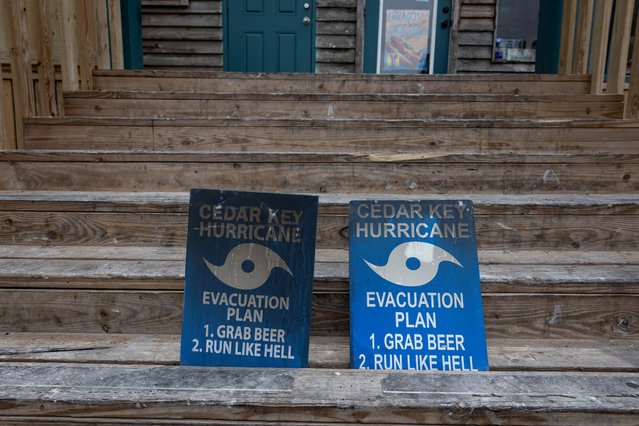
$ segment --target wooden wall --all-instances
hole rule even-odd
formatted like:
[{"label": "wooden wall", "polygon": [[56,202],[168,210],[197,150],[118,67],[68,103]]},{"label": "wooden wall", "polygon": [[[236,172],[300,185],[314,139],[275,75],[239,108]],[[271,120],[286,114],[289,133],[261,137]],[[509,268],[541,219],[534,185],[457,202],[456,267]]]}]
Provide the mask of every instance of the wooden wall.
[{"label": "wooden wall", "polygon": [[457,18],[453,25],[450,48],[449,73],[480,72],[534,72],[534,64],[512,63],[495,63],[491,62],[495,26],[496,0],[454,0],[453,10]]},{"label": "wooden wall", "polygon": [[[143,0],[142,5],[142,22],[144,62],[145,69],[178,69],[183,68],[194,69],[223,70],[223,60],[222,0]],[[355,72],[356,19],[356,0],[316,0],[317,7],[316,26],[316,71],[322,73]]]},{"label": "wooden wall", "polygon": [[142,26],[144,61],[144,69],[179,69],[183,68],[194,69],[222,70],[223,62],[222,0],[147,0],[142,2]]},{"label": "wooden wall", "polygon": [[357,0],[317,0],[316,47],[316,72],[323,73],[342,73],[355,72],[356,40]]}]

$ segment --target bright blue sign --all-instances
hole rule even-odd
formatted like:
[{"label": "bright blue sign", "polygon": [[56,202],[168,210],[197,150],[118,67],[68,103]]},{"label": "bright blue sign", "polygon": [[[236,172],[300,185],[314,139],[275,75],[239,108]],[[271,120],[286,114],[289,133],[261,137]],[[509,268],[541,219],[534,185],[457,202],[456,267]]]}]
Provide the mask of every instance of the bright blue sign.
[{"label": "bright blue sign", "polygon": [[181,352],[181,365],[275,367],[307,367],[309,340],[318,198],[314,196],[306,196],[193,189],[190,197]]},{"label": "bright blue sign", "polygon": [[351,368],[382,370],[386,369],[457,371],[488,370],[488,366],[472,201],[443,200],[439,201],[352,201],[349,206],[351,337]]}]

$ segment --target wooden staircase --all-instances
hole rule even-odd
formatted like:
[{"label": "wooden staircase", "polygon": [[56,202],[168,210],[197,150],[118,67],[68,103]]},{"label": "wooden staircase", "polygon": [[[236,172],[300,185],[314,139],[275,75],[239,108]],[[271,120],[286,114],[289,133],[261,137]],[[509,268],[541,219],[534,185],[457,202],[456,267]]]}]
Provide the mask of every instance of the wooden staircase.
[{"label": "wooden staircase", "polygon": [[[0,152],[0,418],[4,423],[127,423],[174,424],[206,422],[217,424],[308,423],[475,424],[636,424],[639,411],[639,121],[620,120],[624,99],[615,95],[590,95],[590,81],[586,77],[508,76],[339,76],[97,71],[94,76],[95,91],[64,94],[66,117],[25,119],[25,150]],[[188,196],[191,187],[319,194],[320,200],[309,370],[178,368]],[[348,370],[349,347],[347,205],[354,198],[462,198],[474,200],[490,372],[473,374]]]}]

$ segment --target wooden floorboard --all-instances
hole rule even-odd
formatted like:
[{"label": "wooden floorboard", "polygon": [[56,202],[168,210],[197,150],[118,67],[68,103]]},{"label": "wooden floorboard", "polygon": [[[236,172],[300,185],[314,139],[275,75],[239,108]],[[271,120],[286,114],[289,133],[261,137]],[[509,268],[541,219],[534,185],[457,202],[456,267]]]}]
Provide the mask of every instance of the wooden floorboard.
[{"label": "wooden floorboard", "polygon": [[451,75],[444,76],[370,75],[342,74],[339,78],[329,75],[302,76],[294,74],[256,74],[220,73],[204,72],[190,73],[163,71],[145,71],[132,73],[96,70],[94,74],[94,88],[101,90],[139,90],[154,91],[158,90],[237,93],[242,92],[256,93],[271,91],[281,91],[302,93],[315,92],[366,93],[506,93],[511,94],[534,93],[550,93],[583,94],[590,93],[590,79],[586,76],[555,76],[551,77],[502,75],[498,76],[484,75],[461,76]]},{"label": "wooden floorboard", "polygon": [[[24,257],[0,258],[0,288],[40,289],[44,288],[126,290],[182,290],[184,277],[184,259],[172,260],[150,258],[144,259],[88,259],[86,254],[76,258],[25,258]],[[480,264],[480,271],[483,293],[513,293],[517,292],[563,294],[579,293],[596,294],[639,294],[639,265],[602,264],[578,265],[538,264]],[[315,292],[327,292],[348,293],[348,264],[346,258],[337,262],[318,261],[315,266],[314,281]],[[85,247],[85,253],[93,250]],[[546,258],[554,254],[547,253]]]},{"label": "wooden floorboard", "polygon": [[[188,202],[188,193],[46,192],[0,191],[0,243],[9,245],[72,246],[81,244],[95,246],[150,246],[179,247],[185,245]],[[621,251],[639,249],[639,214],[639,197],[633,194],[603,195],[554,194],[516,196],[512,195],[475,194],[475,218],[479,247],[485,250],[542,250]],[[323,249],[346,249],[348,236],[347,204],[350,199],[401,199],[397,195],[371,194],[367,195],[321,195],[318,222],[318,248]],[[432,195],[427,197],[412,196],[408,198],[453,199],[449,196]],[[460,193],[460,198],[465,199],[469,195]]]},{"label": "wooden floorboard", "polygon": [[321,122],[300,120],[275,123],[258,120],[163,120],[116,119],[111,124],[105,119],[50,118],[46,119],[30,119],[25,124],[25,147],[31,149],[65,149],[69,150],[92,149],[148,150],[181,152],[186,151],[270,151],[307,152],[311,151],[398,152],[446,153],[465,151],[503,153],[507,152],[530,153],[634,153],[639,128],[626,124],[624,128],[611,119],[598,125],[569,126],[564,122],[547,125],[520,123],[518,128],[508,127],[501,123],[477,123],[475,127],[467,123],[450,122],[444,127],[441,121],[412,123],[373,123],[361,122],[337,123],[331,119]]},{"label": "wooden floorboard", "polygon": [[477,424],[571,423],[589,425],[613,423],[631,424],[639,413],[637,391],[638,373],[500,372],[468,374],[363,371],[322,369],[279,370],[182,368],[178,367],[15,364],[2,364],[0,368],[1,416],[45,416],[139,418],[325,422],[406,423],[436,424],[458,422]]},{"label": "wooden floorboard", "polygon": [[[0,361],[8,363],[21,362],[56,363],[178,365],[180,353],[180,335],[157,334],[153,335],[64,333],[7,333],[0,339]],[[625,340],[567,339],[543,339],[492,338],[487,341],[490,371],[538,371],[639,372],[639,343]],[[343,369],[349,368],[349,342],[347,337],[311,336],[308,367]]]},{"label": "wooden floorboard", "polygon": [[186,191],[194,187],[282,192],[407,194],[494,193],[513,194],[574,192],[583,194],[628,193],[639,190],[639,158],[635,155],[575,155],[526,157],[507,155],[452,155],[446,156],[410,155],[372,156],[345,155],[339,156],[299,154],[288,157],[276,154],[219,154],[215,155],[189,154],[103,153],[35,151],[31,152],[0,152],[0,190],[150,191]]},{"label": "wooden floorboard", "polygon": [[[150,334],[179,334],[181,326],[183,301],[183,292],[178,290],[129,290],[55,289],[12,289],[0,289],[0,310],[3,317],[0,332],[70,332]],[[576,339],[589,338],[638,340],[639,336],[635,326],[639,313],[639,294],[527,293],[507,293],[483,293],[484,318],[487,336],[492,337],[545,338],[561,338]],[[347,293],[331,291],[313,293],[311,328],[311,335],[349,335],[349,298]]]},{"label": "wooden floorboard", "polygon": [[[224,118],[228,117],[263,118],[363,119],[400,119],[455,118],[473,119],[490,118],[524,118],[533,116],[540,118],[621,118],[623,110],[623,97],[615,95],[567,95],[563,96],[545,95],[515,97],[495,95],[323,95],[318,94],[296,95],[274,94],[268,95],[168,93],[162,92],[75,92],[65,94],[64,108],[67,115],[74,116],[181,118]],[[259,103],[260,109],[254,108]]]},{"label": "wooden floorboard", "polygon": [[[185,247],[95,246],[46,246],[24,245],[0,245],[0,259],[49,259],[104,260],[126,260],[185,261]],[[610,265],[639,265],[639,251],[581,251],[505,250],[478,250],[480,265],[574,265]],[[316,263],[348,263],[349,255],[347,249],[317,249],[315,255]]]}]

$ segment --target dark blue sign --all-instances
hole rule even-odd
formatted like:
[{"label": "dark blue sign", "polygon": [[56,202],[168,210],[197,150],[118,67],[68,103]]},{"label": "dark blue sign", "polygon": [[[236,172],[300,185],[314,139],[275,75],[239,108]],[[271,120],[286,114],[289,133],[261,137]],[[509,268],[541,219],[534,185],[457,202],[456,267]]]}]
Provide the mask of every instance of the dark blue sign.
[{"label": "dark blue sign", "polygon": [[362,369],[387,369],[461,371],[488,370],[488,366],[472,201],[353,201],[349,206],[351,327],[351,367]]},{"label": "dark blue sign", "polygon": [[193,189],[190,197],[181,352],[181,365],[276,367],[307,367],[308,356],[318,197],[291,195]]}]

